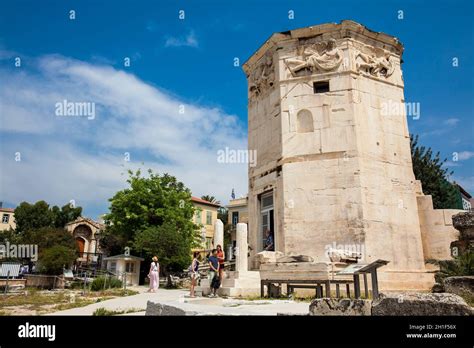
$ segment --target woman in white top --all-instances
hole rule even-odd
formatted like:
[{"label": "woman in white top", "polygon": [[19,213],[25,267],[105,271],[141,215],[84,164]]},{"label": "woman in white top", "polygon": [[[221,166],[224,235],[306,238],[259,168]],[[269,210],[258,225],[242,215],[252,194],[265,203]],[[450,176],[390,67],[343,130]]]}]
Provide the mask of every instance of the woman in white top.
[{"label": "woman in white top", "polygon": [[157,256],[154,256],[152,259],[153,262],[151,263],[149,272],[148,277],[150,280],[150,288],[147,292],[156,292],[159,287],[159,265]]}]

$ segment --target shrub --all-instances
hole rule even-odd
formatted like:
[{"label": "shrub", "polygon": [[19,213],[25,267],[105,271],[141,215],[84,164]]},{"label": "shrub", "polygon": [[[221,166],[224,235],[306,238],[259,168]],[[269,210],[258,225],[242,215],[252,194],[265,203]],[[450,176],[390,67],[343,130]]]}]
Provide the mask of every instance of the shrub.
[{"label": "shrub", "polygon": [[108,310],[102,307],[95,310],[92,315],[95,316],[107,316],[114,315],[115,313],[115,311]]},{"label": "shrub", "polygon": [[76,254],[75,250],[65,246],[61,245],[57,245],[46,249],[40,254],[39,262],[39,266],[41,272],[46,274],[55,275],[62,274],[64,267],[68,268],[73,263],[76,258]]},{"label": "shrub", "polygon": [[121,288],[122,286],[122,281],[114,277],[109,277],[101,276],[96,278],[95,278],[91,284],[91,290],[94,291],[100,291],[104,290],[104,284],[105,282],[105,287],[106,289],[111,288]]},{"label": "shrub", "polygon": [[448,277],[457,276],[470,276],[474,275],[474,254],[471,250],[455,257],[451,260],[429,260],[426,262],[437,265],[441,268],[435,274],[435,279],[437,283],[443,284],[444,279]]}]

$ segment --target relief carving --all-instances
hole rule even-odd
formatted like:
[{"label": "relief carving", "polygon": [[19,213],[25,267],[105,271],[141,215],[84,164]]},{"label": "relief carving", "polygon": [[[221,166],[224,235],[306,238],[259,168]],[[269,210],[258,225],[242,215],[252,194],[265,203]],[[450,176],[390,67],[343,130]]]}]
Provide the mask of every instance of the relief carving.
[{"label": "relief carving", "polygon": [[360,51],[357,51],[355,56],[356,64],[356,70],[359,72],[377,77],[383,77],[387,78],[392,75],[395,69],[395,65],[390,55],[386,54],[383,50],[379,49],[371,49],[369,53],[364,53]]},{"label": "relief carving", "polygon": [[249,86],[250,98],[252,99],[260,95],[273,86],[275,81],[275,74],[274,69],[273,58],[272,54],[268,54],[263,58],[263,62],[258,66],[254,70],[249,77]]},{"label": "relief carving", "polygon": [[286,65],[293,76],[302,70],[309,70],[311,74],[318,72],[325,72],[337,69],[342,61],[342,55],[341,50],[337,47],[335,39],[329,39],[328,41],[310,45],[311,46],[303,46],[298,48],[297,52],[299,57],[285,60]]}]

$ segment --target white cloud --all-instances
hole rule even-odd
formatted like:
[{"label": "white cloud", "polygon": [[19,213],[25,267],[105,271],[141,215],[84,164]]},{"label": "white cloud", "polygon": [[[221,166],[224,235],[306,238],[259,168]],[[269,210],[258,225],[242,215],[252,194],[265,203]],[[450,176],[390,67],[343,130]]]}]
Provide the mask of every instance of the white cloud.
[{"label": "white cloud", "polygon": [[470,151],[463,151],[458,153],[458,160],[467,160],[474,157],[474,152]]},{"label": "white cloud", "polygon": [[443,123],[449,126],[456,126],[460,120],[461,119],[455,118],[450,118],[446,120]]},{"label": "white cloud", "polygon": [[196,48],[200,45],[199,44],[193,30],[189,33],[184,37],[168,37],[165,42],[165,47],[192,47]]},{"label": "white cloud", "polygon": [[445,167],[457,167],[462,166],[459,163],[451,161],[446,161],[444,164]]},{"label": "white cloud", "polygon": [[[226,204],[234,187],[237,195],[247,193],[247,164],[218,164],[217,151],[226,147],[234,149],[247,149],[246,131],[235,116],[227,114],[220,109],[187,103],[139,79],[133,75],[104,65],[100,66],[58,56],[45,56],[37,60],[37,71],[20,72],[9,70],[0,70],[0,80],[10,82],[0,85],[0,98],[2,102],[1,125],[1,150],[2,171],[0,193],[2,200],[16,204],[24,200],[29,201],[43,199],[53,204],[64,204],[73,198],[88,211],[88,207],[104,210],[108,207],[107,199],[125,186],[124,166],[134,168],[151,168],[161,173],[168,172],[182,181],[192,190],[194,195],[211,194]],[[92,120],[82,117],[55,117],[55,103],[65,100],[76,102],[93,102],[96,106],[96,117]],[[14,156],[15,152],[21,152],[22,161],[16,162]],[[124,152],[130,153],[131,162],[124,162]]]}]

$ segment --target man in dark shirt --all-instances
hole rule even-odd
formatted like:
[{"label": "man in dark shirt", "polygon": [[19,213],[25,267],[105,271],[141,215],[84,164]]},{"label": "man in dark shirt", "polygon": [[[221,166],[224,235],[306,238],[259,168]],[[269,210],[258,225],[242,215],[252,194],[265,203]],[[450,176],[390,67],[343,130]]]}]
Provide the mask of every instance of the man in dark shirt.
[{"label": "man in dark shirt", "polygon": [[216,292],[220,285],[220,280],[218,276],[219,268],[219,261],[217,257],[217,249],[213,249],[211,252],[211,256],[209,258],[209,276],[211,292],[210,297],[215,297],[217,296]]},{"label": "man in dark shirt", "polygon": [[265,241],[264,250],[269,251],[274,251],[274,241],[273,236],[269,229],[267,229],[266,232],[266,237]]}]

